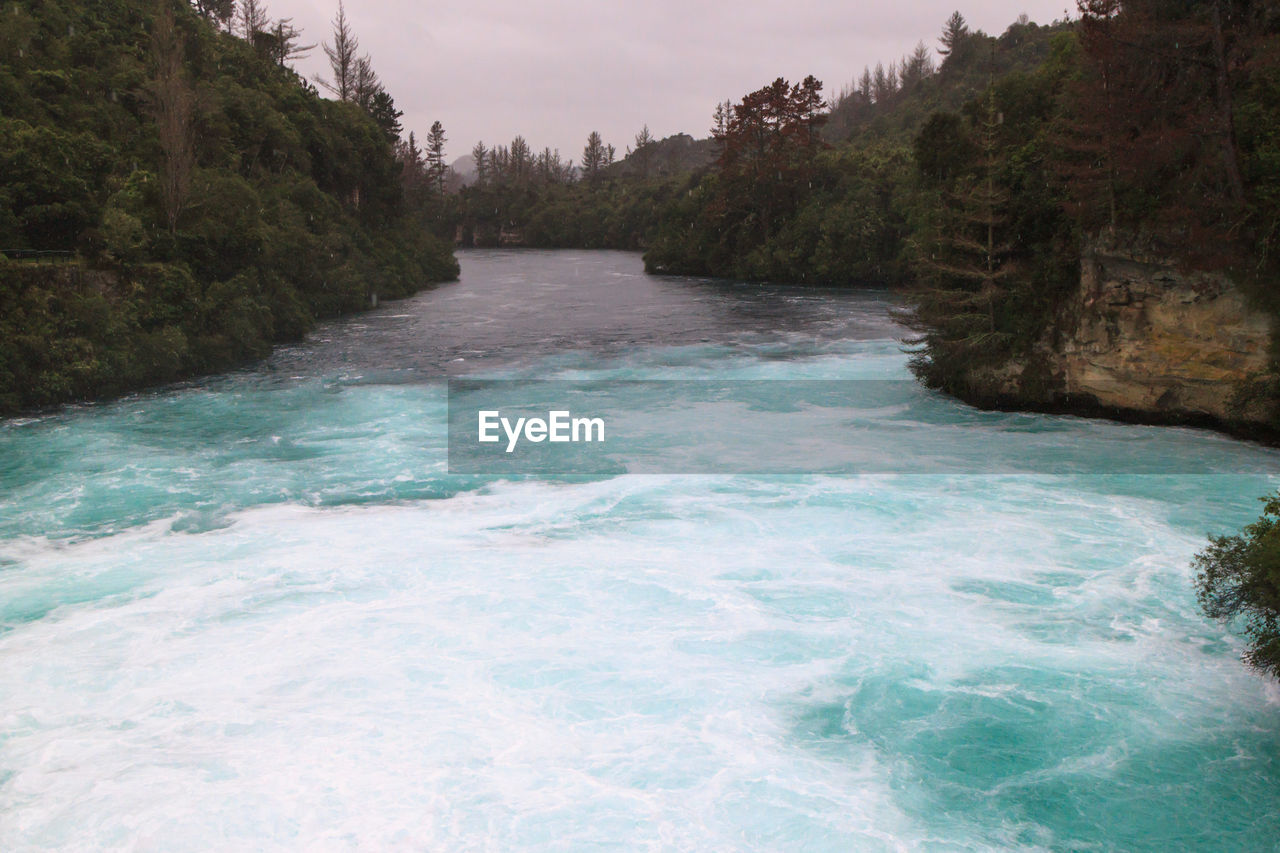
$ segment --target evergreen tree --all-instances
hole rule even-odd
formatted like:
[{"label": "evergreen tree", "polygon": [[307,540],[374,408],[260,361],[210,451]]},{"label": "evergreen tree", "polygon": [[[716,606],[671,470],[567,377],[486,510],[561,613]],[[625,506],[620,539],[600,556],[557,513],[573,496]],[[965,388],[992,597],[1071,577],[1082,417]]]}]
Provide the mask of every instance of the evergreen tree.
[{"label": "evergreen tree", "polygon": [[383,90],[378,76],[373,69],[370,57],[366,54],[358,58],[356,62],[351,95],[351,100],[366,110],[371,112],[374,98]]},{"label": "evergreen tree", "polygon": [[357,77],[360,60],[358,53],[359,43],[346,18],[344,5],[340,0],[338,12],[332,23],[333,29],[333,44],[323,43],[323,49],[330,64],[332,79],[327,81],[318,77],[316,81],[342,101],[354,100],[357,89]]},{"label": "evergreen tree", "polygon": [[933,73],[933,67],[930,52],[923,42],[919,42],[910,57],[904,59],[901,65],[901,83],[904,90],[912,87]]},{"label": "evergreen tree", "polygon": [[955,11],[948,19],[944,25],[944,30],[939,40],[941,45],[937,51],[941,56],[948,57],[953,53],[969,33],[966,21],[959,11]]},{"label": "evergreen tree", "polygon": [[510,180],[522,185],[526,183],[531,176],[534,160],[530,146],[522,135],[518,135],[510,142],[509,153],[510,158],[509,167]]},{"label": "evergreen tree", "polygon": [[270,24],[270,20],[265,3],[260,0],[239,0],[239,9],[237,17],[237,27],[242,38],[258,47],[258,36],[268,31]]},{"label": "evergreen tree", "polygon": [[584,178],[593,183],[598,180],[599,174],[605,164],[606,153],[604,144],[600,135],[597,131],[592,131],[588,137],[587,143],[584,149],[581,163]]},{"label": "evergreen tree", "polygon": [[279,67],[285,67],[290,60],[305,57],[315,46],[314,44],[306,45],[300,45],[301,31],[293,26],[290,18],[280,18],[271,28],[269,33],[270,37],[268,55]]},{"label": "evergreen tree", "polygon": [[396,108],[392,96],[380,87],[371,100],[367,108],[370,116],[385,134],[389,142],[395,142],[399,137],[402,130],[402,126],[399,120],[404,113]]},{"label": "evergreen tree", "polygon": [[196,0],[195,6],[200,15],[211,23],[222,29],[227,29],[234,18],[236,9],[235,0]]},{"label": "evergreen tree", "polygon": [[655,141],[646,124],[635,137],[635,149],[631,154],[635,160],[642,179],[647,180],[650,172]]},{"label": "evergreen tree", "polygon": [[918,261],[923,282],[914,295],[916,328],[925,333],[918,343],[925,343],[928,353],[916,353],[911,366],[927,384],[950,389],[955,379],[954,368],[1004,356],[1013,337],[997,314],[1008,281],[1017,269],[1011,258],[1015,247],[1004,232],[1010,196],[997,179],[1000,158],[998,135],[1000,120],[992,84],[977,130],[980,158],[974,173],[958,180],[953,188],[944,193],[946,203],[937,213],[934,241]]},{"label": "evergreen tree", "polygon": [[886,103],[892,93],[890,88],[888,76],[882,63],[877,63],[874,74],[872,88],[874,102],[878,104]]},{"label": "evergreen tree", "polygon": [[438,120],[433,122],[429,131],[426,148],[426,159],[428,176],[434,188],[440,196],[444,196],[446,179],[449,168],[445,160],[444,146],[446,141],[446,135],[442,124]]},{"label": "evergreen tree", "polygon": [[398,149],[401,166],[401,180],[406,197],[415,201],[420,198],[427,183],[425,164],[422,151],[417,144],[415,133],[411,130],[406,141],[401,142]]},{"label": "evergreen tree", "polygon": [[489,152],[482,140],[473,147],[471,154],[475,162],[476,178],[476,186],[479,188],[484,188],[488,182],[490,167]]}]

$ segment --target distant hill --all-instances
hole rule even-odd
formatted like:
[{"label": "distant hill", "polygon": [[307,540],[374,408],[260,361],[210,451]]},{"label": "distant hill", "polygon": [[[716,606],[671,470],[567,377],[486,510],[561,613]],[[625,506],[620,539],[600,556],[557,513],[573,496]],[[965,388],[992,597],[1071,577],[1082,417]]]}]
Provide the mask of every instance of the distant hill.
[{"label": "distant hill", "polygon": [[454,160],[450,167],[456,175],[459,183],[468,186],[473,184],[477,176],[476,161],[474,157],[470,154],[466,154]]},{"label": "distant hill", "polygon": [[632,151],[622,160],[614,165],[609,171],[613,176],[638,177],[668,177],[693,172],[708,166],[715,158],[714,141],[710,139],[695,139],[688,134],[679,133],[655,142],[640,150]]}]

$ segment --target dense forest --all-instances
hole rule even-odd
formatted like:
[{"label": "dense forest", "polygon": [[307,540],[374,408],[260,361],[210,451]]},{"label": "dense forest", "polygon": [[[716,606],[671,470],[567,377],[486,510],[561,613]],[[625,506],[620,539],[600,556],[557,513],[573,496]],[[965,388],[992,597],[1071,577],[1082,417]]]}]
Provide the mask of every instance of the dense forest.
[{"label": "dense forest", "polygon": [[934,114],[915,141],[918,183],[933,201],[923,208],[915,240],[916,323],[924,335],[916,369],[928,383],[955,391],[968,365],[1020,357],[1052,319],[1056,301],[1075,278],[1081,253],[1091,244],[1124,242],[1150,245],[1196,269],[1225,271],[1249,290],[1261,307],[1274,312],[1277,304],[1265,282],[1276,273],[1273,245],[1280,222],[1276,199],[1280,184],[1280,62],[1280,11],[1274,3],[1085,0],[1078,23],[1034,74],[997,77],[988,91],[956,115]]},{"label": "dense forest", "polygon": [[335,72],[323,84],[329,99],[288,67],[289,60],[311,48],[288,20],[271,20],[261,2],[201,2],[195,6],[167,0],[5,2],[0,37],[0,247],[9,258],[0,258],[0,412],[101,395],[223,368],[265,354],[274,342],[298,338],[319,318],[365,307],[377,296],[400,296],[458,273],[449,245],[428,234],[436,213],[407,193],[398,112],[340,8],[324,49]]},{"label": "dense forest", "polygon": [[924,44],[899,61],[869,69],[825,105],[812,92],[820,83],[776,81],[735,103],[716,106],[714,135],[717,159],[705,173],[694,174],[648,227],[646,262],[651,271],[813,283],[902,285],[910,292],[910,321],[919,333],[913,367],[924,382],[965,396],[964,379],[974,366],[1021,360],[1049,328],[1063,298],[1078,281],[1081,256],[1089,247],[1122,241],[1150,246],[1197,269],[1228,272],[1267,310],[1280,311],[1266,281],[1277,272],[1274,246],[1280,226],[1280,11],[1274,2],[1082,0],[1077,21],[1040,26],[1022,18],[997,37],[971,30],[958,12],[944,23],[936,62]]}]

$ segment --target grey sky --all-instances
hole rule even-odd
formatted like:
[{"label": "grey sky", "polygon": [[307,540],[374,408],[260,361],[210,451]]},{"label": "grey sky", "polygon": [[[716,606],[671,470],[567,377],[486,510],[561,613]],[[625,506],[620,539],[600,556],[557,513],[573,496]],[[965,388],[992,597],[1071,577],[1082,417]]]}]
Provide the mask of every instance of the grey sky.
[{"label": "grey sky", "polygon": [[[605,0],[492,0],[461,2],[454,0],[345,0],[346,13],[365,51],[404,115],[402,123],[422,137],[435,118],[445,125],[449,161],[468,152],[477,140],[504,144],[519,132],[537,150],[548,145],[576,161],[589,131],[596,129],[622,153],[644,123],[658,139],[681,131],[705,137],[716,102],[738,97],[781,76],[797,80],[811,73],[824,81],[828,95],[838,91],[868,64],[900,58],[922,40],[931,48],[958,0],[859,3],[837,0],[652,0],[622,3]],[[981,0],[981,4],[959,8],[972,27],[999,34],[1024,11],[1039,24],[1067,16],[1065,0]],[[272,17],[291,17],[307,43],[327,40],[338,0],[267,0]],[[298,66],[310,77],[327,69],[319,47]]]}]

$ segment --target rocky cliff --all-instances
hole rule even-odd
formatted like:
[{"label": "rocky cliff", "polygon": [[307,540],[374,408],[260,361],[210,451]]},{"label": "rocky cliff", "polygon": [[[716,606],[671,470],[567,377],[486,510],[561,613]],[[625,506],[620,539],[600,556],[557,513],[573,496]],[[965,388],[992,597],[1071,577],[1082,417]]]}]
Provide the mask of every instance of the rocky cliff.
[{"label": "rocky cliff", "polygon": [[1201,423],[1240,432],[1274,432],[1274,408],[1264,391],[1272,385],[1272,324],[1267,314],[1252,306],[1240,287],[1223,274],[1188,270],[1169,258],[1142,250],[1097,246],[1082,257],[1080,283],[1027,360],[969,376],[973,401],[997,406],[1069,411],[1161,423]]}]

